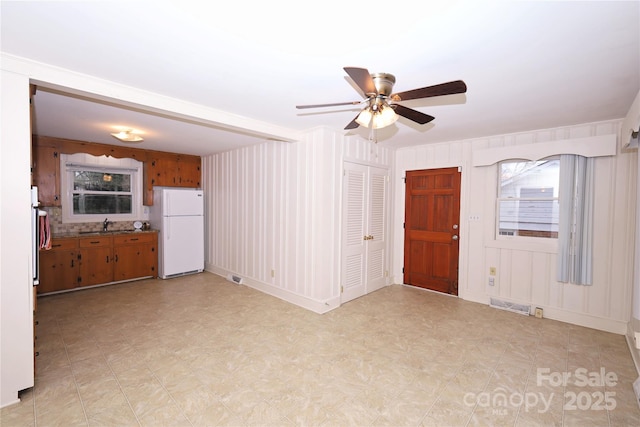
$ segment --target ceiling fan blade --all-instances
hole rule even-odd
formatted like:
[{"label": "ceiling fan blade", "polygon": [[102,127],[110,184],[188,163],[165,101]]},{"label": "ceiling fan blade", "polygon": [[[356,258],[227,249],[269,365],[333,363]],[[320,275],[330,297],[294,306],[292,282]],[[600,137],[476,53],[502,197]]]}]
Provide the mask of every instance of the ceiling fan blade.
[{"label": "ceiling fan blade", "polygon": [[425,124],[435,119],[434,117],[410,108],[408,108],[398,104],[394,104],[390,106],[392,106],[397,114],[415,122],[421,124]]},{"label": "ceiling fan blade", "polygon": [[358,127],[359,127],[359,125],[356,121],[357,117],[358,119],[359,114],[343,129],[346,130],[354,129]]},{"label": "ceiling fan blade", "polygon": [[368,70],[363,68],[351,67],[343,67],[345,71],[363,92],[367,97],[372,95],[376,96],[378,93],[371,76]]},{"label": "ceiling fan blade", "polygon": [[467,89],[466,85],[462,80],[458,80],[431,86],[398,93],[391,95],[391,99],[396,102],[401,101],[424,98],[461,93],[465,93]]},{"label": "ceiling fan blade", "polygon": [[299,109],[317,108],[326,107],[336,106],[353,105],[357,105],[361,104],[362,101],[353,101],[349,102],[333,103],[325,104],[303,105],[297,105],[296,108]]}]

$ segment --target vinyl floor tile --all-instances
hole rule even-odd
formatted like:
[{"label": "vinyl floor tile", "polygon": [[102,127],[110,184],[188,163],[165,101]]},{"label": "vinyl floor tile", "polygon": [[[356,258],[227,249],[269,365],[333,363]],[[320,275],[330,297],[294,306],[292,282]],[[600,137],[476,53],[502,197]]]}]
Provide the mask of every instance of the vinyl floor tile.
[{"label": "vinyl floor tile", "polygon": [[[324,426],[582,426],[593,425],[609,427],[640,425],[640,412],[631,386],[637,375],[624,337],[554,321],[522,316],[454,298],[403,286],[390,286],[350,302],[322,316],[244,286],[238,286],[208,272],[169,280],[146,280],[39,298],[37,339],[41,346],[34,389],[23,391],[21,403],[1,409],[1,427],[42,426]],[[616,385],[580,387],[575,384],[552,384],[545,375],[560,375],[581,368],[596,372],[603,368],[618,375]],[[609,392],[616,404],[604,410],[567,409],[566,391],[581,395]]]}]

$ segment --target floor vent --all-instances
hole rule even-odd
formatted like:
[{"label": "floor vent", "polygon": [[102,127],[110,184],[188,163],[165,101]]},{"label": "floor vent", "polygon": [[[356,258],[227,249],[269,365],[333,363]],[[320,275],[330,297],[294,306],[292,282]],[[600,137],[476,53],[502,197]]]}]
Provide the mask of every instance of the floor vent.
[{"label": "floor vent", "polygon": [[227,276],[227,280],[234,283],[239,284],[243,284],[243,279],[239,276],[230,274]]},{"label": "floor vent", "polygon": [[489,306],[496,308],[513,312],[525,315],[530,315],[530,310],[531,306],[529,305],[519,304],[497,299],[491,297]]}]

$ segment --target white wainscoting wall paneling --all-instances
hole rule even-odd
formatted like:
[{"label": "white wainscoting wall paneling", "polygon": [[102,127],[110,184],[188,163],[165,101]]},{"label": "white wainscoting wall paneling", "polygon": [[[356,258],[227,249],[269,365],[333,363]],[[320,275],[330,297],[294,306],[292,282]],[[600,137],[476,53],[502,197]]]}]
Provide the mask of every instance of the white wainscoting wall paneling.
[{"label": "white wainscoting wall paneling", "polygon": [[369,164],[390,166],[394,155],[388,150],[358,136],[345,136],[325,128],[316,128],[303,135],[303,140],[296,142],[265,141],[261,144],[204,157],[203,162],[203,188],[206,199],[206,239],[205,270],[227,277],[228,273],[240,276],[246,285],[319,313],[328,311],[340,306],[340,261],[343,163],[346,158]]},{"label": "white wainscoting wall paneling", "polygon": [[[518,145],[581,140],[599,136],[610,141],[613,134],[619,142],[621,119],[560,128],[539,130],[528,132],[399,149],[396,154],[395,180],[394,249],[396,256],[393,268],[395,283],[402,283],[402,260],[403,242],[402,223],[404,216],[404,183],[401,179],[407,170],[414,170],[458,166],[462,168],[459,291],[462,299],[488,304],[490,297],[497,297],[511,302],[543,308],[545,317],[621,334],[626,333],[631,311],[630,305],[634,265],[634,250],[637,160],[635,154],[617,150],[616,155],[596,158],[596,188],[594,285],[584,286],[557,282],[555,278],[557,246],[555,239],[534,239],[530,241],[495,238],[495,220],[497,185],[497,165],[473,167],[473,152],[504,147],[506,152],[511,152]],[[489,286],[489,267],[498,269],[494,286]]]}]

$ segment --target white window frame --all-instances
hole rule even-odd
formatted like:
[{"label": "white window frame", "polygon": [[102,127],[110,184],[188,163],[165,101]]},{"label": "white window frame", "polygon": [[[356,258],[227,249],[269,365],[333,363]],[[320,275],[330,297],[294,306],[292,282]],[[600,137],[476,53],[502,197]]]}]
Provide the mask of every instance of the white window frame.
[{"label": "white window frame", "polygon": [[[106,217],[111,221],[134,221],[142,218],[143,207],[142,202],[142,163],[133,159],[120,159],[104,156],[94,156],[83,153],[69,155],[61,154],[61,173],[62,223],[73,223],[102,222]],[[129,173],[131,177],[132,209],[131,214],[73,214],[73,190],[74,172],[78,170],[97,171],[107,173]]]},{"label": "white window frame", "polygon": [[[511,160],[504,160],[497,163],[497,191],[495,211],[495,224],[494,231],[496,240],[515,240],[535,242],[546,241],[550,241],[557,242],[558,238],[557,236],[532,236],[512,235],[500,234],[500,203],[504,201],[550,201],[557,201],[558,208],[561,201],[558,195],[550,198],[526,198],[516,197],[518,198],[503,197],[501,190],[501,185],[502,181],[500,176],[503,163],[523,162],[527,162],[531,160],[509,159]],[[558,160],[559,156],[551,156],[542,160]],[[554,190],[558,191],[558,187]]]}]

